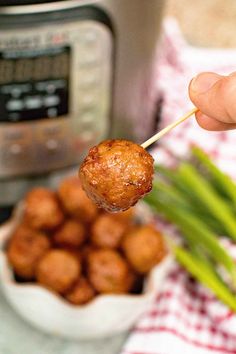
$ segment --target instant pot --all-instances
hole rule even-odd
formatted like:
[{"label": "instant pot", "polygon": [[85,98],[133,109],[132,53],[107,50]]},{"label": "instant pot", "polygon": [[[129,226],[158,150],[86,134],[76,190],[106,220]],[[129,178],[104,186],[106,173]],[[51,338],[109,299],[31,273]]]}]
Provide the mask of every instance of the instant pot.
[{"label": "instant pot", "polygon": [[155,118],[153,112],[152,81],[156,49],[162,12],[163,0],[78,0],[54,1],[0,0],[0,208],[11,207],[21,198],[27,190],[37,185],[53,186],[62,177],[78,165],[89,148],[106,137],[119,137],[132,139],[139,143],[150,136],[155,126]]}]

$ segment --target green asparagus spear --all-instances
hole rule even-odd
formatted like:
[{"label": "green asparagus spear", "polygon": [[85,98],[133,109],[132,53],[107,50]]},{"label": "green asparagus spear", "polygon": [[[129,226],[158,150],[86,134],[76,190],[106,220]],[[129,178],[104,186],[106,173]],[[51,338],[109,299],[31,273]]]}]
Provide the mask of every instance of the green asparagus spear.
[{"label": "green asparagus spear", "polygon": [[210,159],[205,152],[195,145],[192,149],[192,153],[209,172],[214,179],[217,183],[219,188],[224,191],[233,202],[236,207],[236,185],[229,176],[222,172]]},{"label": "green asparagus spear", "polygon": [[160,213],[164,215],[167,219],[175,224],[181,231],[187,240],[188,242],[197,244],[201,245],[208,254],[209,258],[210,257],[223,266],[228,270],[231,275],[232,281],[233,286],[236,287],[236,268],[235,264],[233,260],[227,252],[220,244],[216,236],[209,230],[208,226],[203,223],[195,217],[192,214],[177,208],[172,204],[170,204],[164,200],[162,200],[162,196],[152,192],[145,199],[151,207]]},{"label": "green asparagus spear", "polygon": [[222,223],[215,219],[211,214],[207,213],[203,205],[196,205],[192,200],[188,198],[184,192],[183,193],[172,184],[172,185],[166,183],[161,180],[157,179],[153,184],[153,190],[156,190],[157,195],[161,194],[160,193],[168,199],[169,203],[175,205],[175,208],[182,208],[184,212],[186,210],[199,217],[199,219],[204,220],[207,225],[215,232],[221,235],[226,235],[225,230],[222,226]]},{"label": "green asparagus spear", "polygon": [[187,270],[189,272],[202,283],[207,287],[212,290],[213,293],[223,302],[234,311],[236,311],[236,297],[209,266],[203,262],[199,260],[199,258],[188,252],[180,247],[175,247],[174,251],[176,258]]},{"label": "green asparagus spear", "polygon": [[197,171],[194,167],[186,163],[182,163],[180,167],[179,171],[185,184],[192,192],[202,203],[208,210],[213,215],[220,221],[224,224],[225,229],[228,231],[228,235],[232,237],[232,239],[236,240],[236,218],[228,204],[217,194],[211,186]]}]

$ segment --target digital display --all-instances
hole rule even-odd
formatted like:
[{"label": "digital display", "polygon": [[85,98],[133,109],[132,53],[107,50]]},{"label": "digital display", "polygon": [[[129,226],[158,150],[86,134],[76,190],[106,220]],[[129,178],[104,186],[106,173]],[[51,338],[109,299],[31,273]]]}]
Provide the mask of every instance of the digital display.
[{"label": "digital display", "polygon": [[63,47],[58,47],[41,49],[17,50],[13,50],[0,53],[0,122],[13,122],[45,118],[56,117],[67,114],[69,109],[69,87],[70,65],[70,47],[67,46]]},{"label": "digital display", "polygon": [[[22,58],[19,52],[17,58],[17,52],[3,53],[0,56],[0,85],[6,84],[14,82],[25,82],[42,80],[53,79],[67,78],[69,74],[69,61],[70,63],[69,51],[64,49],[62,52],[56,53],[41,54],[41,51],[36,57],[36,53],[28,52],[25,53],[25,57]],[[34,57],[26,57],[30,53],[34,54]]]}]

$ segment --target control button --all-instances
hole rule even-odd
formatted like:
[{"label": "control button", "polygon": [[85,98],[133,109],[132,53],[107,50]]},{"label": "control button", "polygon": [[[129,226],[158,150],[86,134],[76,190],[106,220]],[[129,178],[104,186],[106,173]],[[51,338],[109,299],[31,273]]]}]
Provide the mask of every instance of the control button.
[{"label": "control button", "polygon": [[32,138],[32,134],[31,127],[26,125],[29,125],[27,124],[20,123],[16,125],[8,125],[1,130],[2,131],[4,140],[13,143],[21,141],[30,141]]},{"label": "control button", "polygon": [[42,100],[40,96],[32,96],[25,99],[25,105],[27,109],[37,109],[42,107]]},{"label": "control button", "polygon": [[1,151],[2,155],[2,159],[4,166],[13,168],[12,169],[12,171],[15,171],[15,169],[22,171],[23,170],[28,166],[30,162],[32,157],[31,154],[32,150],[29,145],[27,145],[19,143],[14,143],[12,144],[3,145]]},{"label": "control button", "polygon": [[49,140],[41,141],[39,145],[38,144],[37,158],[41,165],[42,170],[49,167],[49,166],[54,168],[62,166],[65,166],[66,162],[68,161],[69,155],[70,150],[69,149],[68,142],[63,139],[47,139]]},{"label": "control button", "polygon": [[62,129],[58,126],[50,126],[43,129],[43,135],[50,136],[58,136],[61,132],[62,134]]},{"label": "control button", "polygon": [[7,110],[11,111],[15,111],[22,110],[24,106],[23,102],[20,100],[15,100],[11,99],[13,100],[8,101],[6,105]]},{"label": "control button", "polygon": [[26,84],[14,84],[4,85],[4,86],[0,88],[1,93],[8,94],[13,95],[11,94],[15,91],[14,90],[20,91],[22,93],[31,92],[32,90],[32,84],[28,84],[28,83]]},{"label": "control button", "polygon": [[91,53],[86,55],[84,59],[85,64],[89,64],[88,65],[97,63],[99,61],[100,57],[98,54],[99,53],[95,53],[93,52]]},{"label": "control button", "polygon": [[85,112],[81,117],[81,121],[84,123],[94,123],[95,121],[96,116],[94,112]]},{"label": "control button", "polygon": [[56,89],[55,85],[51,84],[49,84],[46,86],[46,90],[49,94],[53,94],[54,93]]},{"label": "control button", "polygon": [[24,138],[24,136],[25,136],[23,131],[21,130],[9,130],[4,133],[4,138],[7,140],[20,140]]},{"label": "control button", "polygon": [[98,72],[94,73],[93,73],[90,71],[87,75],[85,74],[80,80],[79,85],[86,88],[87,87],[94,86],[98,84],[100,80],[100,74]]},{"label": "control button", "polygon": [[80,55],[82,56],[79,59],[79,64],[83,66],[90,66],[98,64],[100,60],[100,54],[96,51],[90,51],[85,53]]},{"label": "control button", "polygon": [[58,141],[54,139],[51,139],[47,141],[46,144],[47,149],[52,152],[57,151],[59,147]]},{"label": "control button", "polygon": [[82,133],[82,137],[83,141],[90,141],[94,139],[95,137],[95,132],[90,130],[91,131],[87,130],[89,131],[85,131]]},{"label": "control button", "polygon": [[45,145],[45,141],[53,140],[60,141],[65,139],[70,133],[68,130],[68,126],[71,124],[62,120],[54,120],[46,119],[35,124],[35,137],[40,143]]},{"label": "control button", "polygon": [[57,79],[55,80],[51,80],[46,82],[42,81],[43,82],[37,82],[35,85],[36,90],[41,91],[46,91],[49,93],[54,93],[56,89],[65,88],[67,85],[67,81],[63,79]]},{"label": "control button", "polygon": [[88,30],[84,33],[84,37],[83,37],[86,43],[91,44],[93,44],[97,42],[98,37],[98,33],[96,31],[92,30]]},{"label": "control button", "polygon": [[95,104],[97,100],[96,97],[96,95],[92,94],[86,94],[81,97],[81,98],[83,106],[89,107]]},{"label": "control button", "polygon": [[9,152],[13,155],[20,155],[22,152],[22,146],[19,144],[14,144],[10,146]]},{"label": "control button", "polygon": [[19,87],[14,87],[11,92],[11,94],[14,98],[18,98],[21,94],[22,91],[21,90]]},{"label": "control button", "polygon": [[44,104],[46,107],[55,106],[59,104],[60,103],[60,99],[59,96],[55,95],[50,95],[52,96],[46,96],[44,99]]},{"label": "control button", "polygon": [[57,117],[57,114],[58,112],[56,108],[49,108],[47,111],[47,113],[48,117],[52,118]]}]

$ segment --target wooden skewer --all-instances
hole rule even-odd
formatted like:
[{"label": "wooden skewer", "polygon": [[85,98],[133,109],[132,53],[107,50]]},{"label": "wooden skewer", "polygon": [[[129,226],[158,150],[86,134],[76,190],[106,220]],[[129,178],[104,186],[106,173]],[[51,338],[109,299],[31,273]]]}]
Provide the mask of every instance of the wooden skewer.
[{"label": "wooden skewer", "polygon": [[183,122],[193,115],[193,114],[197,112],[199,110],[196,108],[194,108],[179,119],[168,126],[150,138],[141,145],[145,150],[148,146],[149,146],[155,142],[164,135]]}]

